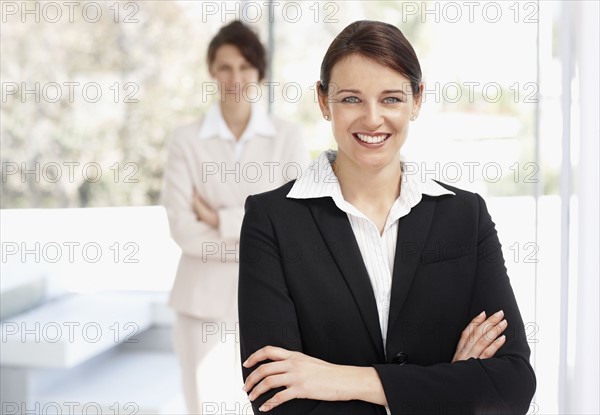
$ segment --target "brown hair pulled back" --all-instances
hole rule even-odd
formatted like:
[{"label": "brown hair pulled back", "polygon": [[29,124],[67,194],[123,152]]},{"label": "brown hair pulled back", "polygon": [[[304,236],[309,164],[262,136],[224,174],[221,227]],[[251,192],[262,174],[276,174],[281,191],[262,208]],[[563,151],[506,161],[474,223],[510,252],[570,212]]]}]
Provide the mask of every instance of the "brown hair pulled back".
[{"label": "brown hair pulled back", "polygon": [[333,41],[329,47],[323,59],[320,74],[320,92],[324,94],[328,93],[332,69],[336,63],[354,54],[370,59],[382,65],[398,72],[405,76],[410,80],[413,96],[419,96],[422,77],[421,67],[415,52],[412,46],[400,30],[391,24],[376,21],[362,20],[348,25]]}]

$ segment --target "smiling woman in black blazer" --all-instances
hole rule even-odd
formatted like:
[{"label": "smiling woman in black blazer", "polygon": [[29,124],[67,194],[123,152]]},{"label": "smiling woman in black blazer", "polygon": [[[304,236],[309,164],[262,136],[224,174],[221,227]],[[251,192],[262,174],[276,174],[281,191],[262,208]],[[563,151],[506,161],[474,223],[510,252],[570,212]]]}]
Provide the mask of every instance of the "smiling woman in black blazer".
[{"label": "smiling woman in black blazer", "polygon": [[399,152],[408,135],[409,124],[418,117],[423,89],[420,66],[413,48],[395,26],[379,22],[358,21],[345,28],[331,44],[323,60],[318,88],[320,109],[331,125],[339,149],[323,153],[299,179],[275,190],[247,198],[240,243],[239,312],[244,381],[255,412],[264,411],[281,414],[476,414],[526,414],[535,389],[535,376],[529,362],[529,352],[524,327],[506,271],[496,230],[481,196],[429,180],[424,182],[404,171]]}]

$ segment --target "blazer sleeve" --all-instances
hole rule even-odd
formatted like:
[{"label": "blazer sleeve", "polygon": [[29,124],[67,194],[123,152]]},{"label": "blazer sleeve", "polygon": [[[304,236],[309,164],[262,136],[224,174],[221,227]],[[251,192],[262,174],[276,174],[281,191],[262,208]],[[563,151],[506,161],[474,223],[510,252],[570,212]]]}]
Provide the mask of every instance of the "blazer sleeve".
[{"label": "blazer sleeve", "polygon": [[[246,212],[242,226],[240,244],[239,291],[238,291],[241,357],[243,362],[254,352],[267,345],[277,346],[294,351],[303,352],[302,345],[294,303],[287,288],[280,251],[273,226],[265,210],[255,196],[249,196],[246,201]],[[295,399],[280,405],[269,412],[270,414],[303,415],[313,414],[326,415],[353,414],[385,414],[383,407],[360,401],[336,402],[329,402],[304,399]],[[283,388],[276,388],[262,395],[252,403],[254,414],[261,414],[258,409],[261,405]],[[247,369],[242,367],[244,380],[258,366]]]},{"label": "blazer sleeve", "polygon": [[233,239],[237,240],[239,238],[241,226],[244,215],[244,207],[240,206],[232,206],[234,207],[229,207],[218,209],[217,212],[219,219],[218,231],[221,237],[228,239]]},{"label": "blazer sleeve", "polygon": [[530,351],[526,338],[523,322],[509,280],[495,226],[481,197],[476,195],[479,211],[475,283],[469,313],[473,317],[485,310],[488,315],[502,309],[509,324],[505,332],[507,340],[492,359],[471,359],[461,362],[437,364],[429,366],[383,364],[374,366],[380,376],[391,412],[395,414],[436,412],[435,407],[442,413],[479,414],[526,414],[536,387],[536,378],[529,361]]},{"label": "blazer sleeve", "polygon": [[171,235],[182,250],[184,254],[208,260],[215,257],[214,252],[215,247],[220,247],[222,243],[232,239],[237,240],[237,234],[235,238],[226,238],[219,231],[206,223],[198,220],[192,208],[193,186],[192,171],[189,160],[186,156],[183,140],[175,136],[171,143],[163,178],[163,187],[161,197],[162,203],[166,210],[168,218]]}]

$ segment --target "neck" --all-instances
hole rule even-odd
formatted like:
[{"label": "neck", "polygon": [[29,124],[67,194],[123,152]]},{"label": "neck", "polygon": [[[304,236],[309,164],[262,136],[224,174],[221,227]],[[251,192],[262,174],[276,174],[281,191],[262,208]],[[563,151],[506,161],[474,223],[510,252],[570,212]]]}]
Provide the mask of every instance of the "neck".
[{"label": "neck", "polygon": [[334,163],[334,171],[338,179],[343,196],[345,200],[354,205],[359,205],[368,204],[373,206],[390,207],[398,197],[400,193],[401,173],[400,160],[396,163],[392,163],[379,169],[367,170],[359,167],[351,160],[338,151],[338,155]]},{"label": "neck", "polygon": [[226,124],[238,140],[241,137],[249,122],[252,110],[252,104],[243,100],[240,102],[230,102],[222,100],[220,105],[222,114]]}]

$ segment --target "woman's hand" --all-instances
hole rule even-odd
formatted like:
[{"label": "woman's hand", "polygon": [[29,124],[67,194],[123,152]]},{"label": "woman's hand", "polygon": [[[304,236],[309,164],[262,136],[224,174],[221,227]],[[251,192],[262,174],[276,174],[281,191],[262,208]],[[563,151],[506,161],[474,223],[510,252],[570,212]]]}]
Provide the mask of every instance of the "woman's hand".
[{"label": "woman's hand", "polygon": [[[268,411],[285,402],[300,398],[327,401],[341,401],[357,399],[382,405],[388,405],[385,396],[381,382],[374,368],[337,365],[293,351],[273,346],[266,346],[252,354],[243,364],[247,369],[267,360],[271,361],[256,368],[247,378],[243,389],[247,392],[251,391],[248,398],[252,401],[272,389],[285,387],[261,406],[260,411]],[[505,342],[505,336],[500,336],[509,324],[503,319],[504,313],[500,311],[487,319],[484,311],[472,320],[462,333],[452,362],[474,358],[491,358]]]},{"label": "woman's hand", "polygon": [[203,201],[194,190],[193,194],[192,207],[195,214],[198,220],[202,221],[215,228],[217,228],[219,224],[219,218],[217,212],[210,208],[210,206]]},{"label": "woman's hand", "polygon": [[251,391],[248,398],[252,401],[271,389],[282,387],[286,388],[276,394],[261,406],[260,411],[268,411],[285,402],[299,398],[327,401],[341,401],[359,399],[383,405],[387,404],[381,383],[375,369],[371,367],[360,367],[337,365],[293,351],[273,346],[265,346],[254,353],[242,364],[247,368],[255,366],[266,359],[272,361],[259,366],[247,377],[243,390],[247,392]]},{"label": "woman's hand", "polygon": [[333,381],[337,374],[338,366],[306,355],[302,353],[290,351],[279,347],[267,346],[252,354],[244,363],[244,367],[252,367],[265,360],[269,360],[273,362],[266,363],[257,368],[247,377],[244,387],[244,391],[251,391],[248,398],[252,401],[269,390],[280,387],[286,387],[286,389],[277,393],[261,407],[261,411],[272,409],[280,404],[295,398],[306,398],[329,401],[340,400],[342,387],[331,388]]},{"label": "woman's hand", "polygon": [[470,324],[464,329],[459,340],[452,362],[474,358],[486,359],[494,356],[501,346],[504,345],[506,339],[504,335],[500,336],[508,325],[507,321],[503,319],[505,313],[501,310],[491,316],[486,320],[485,312],[483,312],[472,320]]}]

